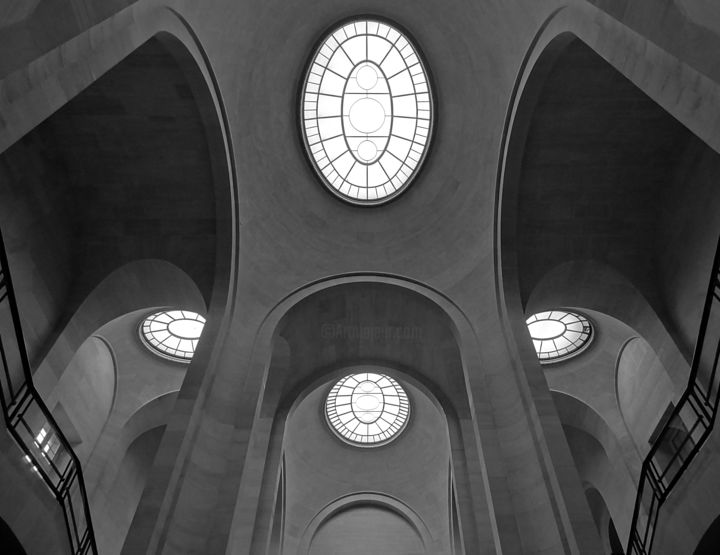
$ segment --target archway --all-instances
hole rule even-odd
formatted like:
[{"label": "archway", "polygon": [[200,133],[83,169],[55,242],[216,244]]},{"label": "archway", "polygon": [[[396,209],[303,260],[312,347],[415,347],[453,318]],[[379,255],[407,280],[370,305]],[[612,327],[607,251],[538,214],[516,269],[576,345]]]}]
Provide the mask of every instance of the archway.
[{"label": "archway", "polygon": [[[258,517],[253,523],[253,536],[248,539],[241,523],[248,509],[237,505],[232,529],[234,534],[227,552],[263,552],[266,546],[280,543],[267,536],[276,533],[276,522],[281,519],[273,507],[287,502],[282,489],[287,480],[282,463],[282,443],[286,428],[286,415],[299,396],[332,378],[337,369],[358,364],[375,364],[393,368],[432,392],[448,416],[448,431],[453,447],[453,472],[457,490],[457,518],[470,524],[462,525],[462,538],[457,539],[470,552],[476,550],[478,533],[488,533],[490,520],[494,518],[483,501],[486,492],[476,490],[477,482],[468,481],[468,468],[476,464],[477,440],[473,434],[463,367],[458,348],[459,337],[470,340],[460,313],[455,321],[444,309],[455,310],[450,303],[438,296],[443,308],[419,285],[384,276],[350,276],[313,284],[288,300],[287,304],[269,317],[256,342],[257,356],[266,360],[262,391],[257,407],[261,414],[273,415],[252,430],[252,450],[247,456],[253,468],[264,468],[262,475],[250,480],[252,484],[260,483]],[[246,540],[251,547],[240,547]],[[250,402],[247,410],[255,410]]]},{"label": "archway", "polygon": [[585,491],[586,496],[595,520],[605,553],[612,555],[624,555],[622,544],[620,540],[613,520],[609,513],[607,506],[599,491],[590,485]]},{"label": "archway", "polygon": [[[17,292],[36,383],[42,394],[52,397],[59,378],[62,391],[77,384],[78,375],[97,379],[101,369],[90,364],[74,364],[87,353],[83,342],[100,345],[88,337],[102,326],[138,308],[186,301],[202,313],[207,305],[217,314],[205,335],[211,337],[221,325],[232,268],[234,198],[222,110],[211,78],[195,45],[188,45],[166,32],[157,33],[0,155],[0,170],[5,194],[15,199],[0,211]],[[72,441],[82,435],[82,426],[71,429],[78,419],[64,400],[54,411]],[[79,444],[85,459],[98,437],[102,442],[104,418],[88,417],[87,438]],[[114,402],[103,377],[101,411],[86,411],[82,418],[103,413]],[[99,476],[102,472],[99,455],[84,469]]]},{"label": "archway", "polygon": [[[715,212],[720,201],[708,179],[708,168],[720,168],[720,156],[578,37],[567,31],[553,37],[549,31],[541,33],[538,47],[529,54],[534,62],[520,77],[518,94],[512,109],[499,189],[498,229],[501,252],[501,274],[506,298],[525,311],[532,300],[533,308],[562,300],[562,305],[588,306],[620,319],[641,332],[673,374],[673,381],[681,388],[685,381],[707,283],[707,273],[698,269],[711,266],[716,237],[693,224],[700,212],[705,223],[720,223]],[[603,269],[603,275],[616,276],[610,289],[592,269]],[[552,24],[571,18],[570,11],[560,13]],[[612,294],[618,291],[627,300],[624,306]],[[683,228],[682,238],[670,231]],[[598,290],[610,294],[599,300]],[[564,297],[569,285],[572,299]],[[588,303],[575,300],[584,296]]]},{"label": "archway", "polygon": [[[92,292],[117,269],[125,268],[128,286],[155,286],[141,281],[151,277],[146,268],[131,265],[139,261],[153,261],[178,268],[195,284],[208,306],[214,291],[227,295],[215,286],[227,287],[231,262],[233,202],[223,123],[204,72],[186,46],[171,34],[160,31],[0,155],[0,176],[13,203],[4,203],[0,215],[21,311],[26,322],[28,350],[35,367],[55,347],[74,315]],[[113,303],[105,298],[106,312]],[[87,330],[80,343],[93,331]]]},{"label": "archway", "polygon": [[94,515],[95,519],[96,536],[99,550],[104,553],[119,553],[121,549],[149,475],[149,471],[154,459],[164,431],[166,426],[162,425],[145,431],[132,441],[121,460],[114,478],[104,498],[105,502],[103,506],[96,502]]},{"label": "archway", "polygon": [[[622,449],[612,431],[601,417],[585,403],[569,395],[553,391],[553,399],[557,408],[574,462],[583,483],[588,484],[597,490],[607,508],[609,516],[617,526],[620,536],[624,538],[629,536],[629,529],[635,498],[635,485],[627,467]],[[604,528],[607,522],[598,520],[595,512],[597,528]]]},{"label": "archway", "polygon": [[368,553],[398,553],[418,555],[426,553],[421,539],[407,521],[391,510],[371,505],[349,508],[333,516],[324,523],[313,539],[309,551],[309,555],[362,555]]},{"label": "archway", "polygon": [[[706,231],[720,228],[720,196],[709,180],[708,168],[720,169],[720,156],[694,133],[709,137],[702,122],[667,98],[646,72],[641,79],[639,67],[650,65],[638,54],[635,64],[624,65],[619,62],[621,48],[605,44],[583,21],[585,9],[568,8],[559,10],[545,22],[522,67],[507,120],[506,136],[498,176],[497,218],[498,276],[504,311],[527,368],[537,369],[526,335],[524,319],[531,312],[563,307],[587,307],[617,319],[640,333],[670,375],[674,396],[685,387],[717,235]],[[593,452],[603,459],[599,445],[588,436],[570,429],[575,455]],[[588,470],[593,466],[587,458],[582,462]],[[614,29],[619,37],[627,30]],[[569,361],[559,374],[575,363]],[[667,110],[655,101],[662,99]],[[595,392],[604,396],[612,390]]]},{"label": "archway", "polygon": [[[422,385],[396,369],[369,365],[353,366],[327,374],[299,396],[287,416],[284,428],[282,450],[283,499],[282,542],[284,554],[330,554],[333,547],[349,554],[362,547],[361,537],[376,535],[373,543],[377,553],[428,553],[453,555],[451,493],[455,488],[452,459],[462,455],[451,452],[450,425],[442,407]],[[359,447],[339,438],[325,420],[322,408],[329,391],[338,379],[357,371],[380,371],[396,380],[409,397],[410,417],[406,427],[389,443],[375,447]],[[387,525],[375,530],[374,526],[384,518]],[[343,543],[353,543],[339,549]]]}]

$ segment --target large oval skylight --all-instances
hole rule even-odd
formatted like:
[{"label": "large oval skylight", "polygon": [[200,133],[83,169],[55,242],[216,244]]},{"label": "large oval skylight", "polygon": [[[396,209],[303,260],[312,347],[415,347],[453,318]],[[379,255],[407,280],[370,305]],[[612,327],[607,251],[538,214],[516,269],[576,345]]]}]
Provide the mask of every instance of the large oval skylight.
[{"label": "large oval skylight", "polygon": [[425,156],[432,129],[433,104],[426,70],[417,50],[404,34],[385,22],[361,19],[345,24],[330,33],[315,51],[304,82],[301,106],[301,121],[304,140],[312,162],[323,183],[339,196],[354,203],[375,204],[389,200],[405,188],[416,174]]},{"label": "large oval skylight", "polygon": [[406,426],[410,409],[407,395],[397,381],[387,375],[375,373],[359,373],[346,376],[336,383],[329,393],[326,402],[326,417],[331,427],[341,438],[350,443],[361,446],[375,446],[387,443],[396,437]]},{"label": "large oval skylight", "polygon": [[193,357],[205,323],[205,318],[195,312],[184,310],[171,310],[153,313],[143,320],[140,327],[140,336],[144,344],[154,352],[166,358],[183,362],[189,362]]},{"label": "large oval skylight", "polygon": [[593,329],[588,319],[582,315],[573,312],[554,310],[534,314],[526,321],[538,358],[542,364],[566,359],[578,354],[588,346],[593,336]]}]

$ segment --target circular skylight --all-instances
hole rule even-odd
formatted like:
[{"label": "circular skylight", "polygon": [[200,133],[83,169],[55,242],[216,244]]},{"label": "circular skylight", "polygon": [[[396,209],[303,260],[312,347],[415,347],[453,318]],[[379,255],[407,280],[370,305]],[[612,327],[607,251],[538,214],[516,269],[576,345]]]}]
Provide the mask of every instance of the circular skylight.
[{"label": "circular skylight", "polygon": [[205,323],[205,318],[195,312],[184,310],[169,310],[152,314],[143,320],[140,327],[140,336],[144,344],[154,352],[166,358],[184,362],[189,362],[193,357]]},{"label": "circular skylight", "polygon": [[316,50],[305,78],[301,103],[301,121],[304,140],[312,162],[324,184],[340,197],[355,203],[376,204],[390,199],[406,187],[417,172],[425,156],[432,128],[433,108],[427,73],[416,49],[404,34],[386,22],[361,19],[342,25],[330,33]]},{"label": "circular skylight", "polygon": [[362,446],[375,446],[387,443],[403,430],[407,423],[410,408],[408,398],[403,388],[392,378],[384,374],[372,373],[360,373],[345,376],[333,386],[326,400],[326,417],[332,429],[343,439],[352,444]]},{"label": "circular skylight", "polygon": [[578,354],[588,346],[593,336],[593,329],[588,319],[580,314],[566,311],[554,310],[534,314],[526,321],[538,358],[542,364],[566,359]]}]

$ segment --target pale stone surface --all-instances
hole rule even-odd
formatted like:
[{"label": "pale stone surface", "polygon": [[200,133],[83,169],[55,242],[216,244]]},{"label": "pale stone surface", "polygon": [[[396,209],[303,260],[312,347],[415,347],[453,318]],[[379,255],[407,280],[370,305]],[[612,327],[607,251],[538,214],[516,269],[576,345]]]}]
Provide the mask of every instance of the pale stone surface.
[{"label": "pale stone surface", "polygon": [[[559,3],[554,0],[368,2],[362,8],[402,23],[424,51],[437,93],[438,129],[424,169],[407,192],[387,206],[369,210],[343,204],[320,187],[301,149],[297,126],[297,84],[308,55],[323,31],[355,9],[339,0],[241,2],[222,0],[155,2],[46,0],[0,35],[0,222],[10,255],[38,386],[47,395],[63,378],[80,345],[102,325],[146,308],[182,303],[208,306],[206,338],[184,377],[173,381],[158,368],[154,379],[143,383],[133,358],[128,397],[117,402],[85,470],[95,486],[98,526],[110,551],[126,553],[265,554],[284,500],[275,491],[283,450],[282,416],[304,390],[346,364],[368,357],[379,363],[395,364],[437,395],[449,418],[454,483],[462,532],[467,553],[602,553],[597,527],[583,490],[591,480],[622,535],[628,535],[627,511],[641,455],[632,438],[645,436],[653,415],[636,413],[638,428],[614,400],[614,360],[626,329],[618,325],[590,365],[554,375],[538,366],[524,327],[525,311],[561,305],[594,311],[638,333],[669,376],[665,390],[675,396],[684,386],[720,219],[716,181],[720,143],[720,65],[713,13],[699,2],[607,1]],[[715,483],[712,442],[670,514],[683,523],[678,534],[658,537],[660,553],[690,552],[720,507],[696,494]],[[56,516],[43,531],[27,513],[57,510],[25,485],[19,468],[1,475],[28,491],[16,513],[11,500],[0,494],[1,513],[30,552],[38,553],[64,531]],[[388,341],[388,335],[407,328],[410,341]],[[179,390],[145,411],[146,401]],[[12,467],[10,444],[0,459]],[[587,378],[589,366],[603,377]]]}]

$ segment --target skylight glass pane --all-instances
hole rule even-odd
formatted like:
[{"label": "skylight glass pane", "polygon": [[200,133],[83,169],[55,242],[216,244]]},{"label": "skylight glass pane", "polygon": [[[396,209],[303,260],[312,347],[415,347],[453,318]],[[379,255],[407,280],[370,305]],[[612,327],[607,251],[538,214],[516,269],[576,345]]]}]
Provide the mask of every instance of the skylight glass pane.
[{"label": "skylight glass pane", "polygon": [[535,313],[526,320],[529,332],[539,360],[542,364],[568,359],[582,352],[590,343],[594,335],[592,325],[586,317],[578,313],[558,310]]},{"label": "skylight glass pane", "polygon": [[316,50],[306,76],[302,94],[301,124],[308,154],[323,183],[338,196],[355,203],[378,204],[396,195],[408,185],[419,169],[427,151],[433,117],[433,108],[427,73],[417,50],[403,34],[387,24],[372,20],[357,20],[332,32]]},{"label": "skylight glass pane", "polygon": [[205,321],[204,317],[194,312],[185,310],[172,310],[154,313],[143,320],[139,329],[140,337],[144,344],[154,353],[165,358],[182,362],[190,362],[193,356],[204,327]]},{"label": "skylight glass pane", "polygon": [[410,408],[408,398],[403,388],[392,377],[375,373],[359,373],[346,376],[334,385],[327,397],[325,407],[327,420],[330,426],[339,437],[352,444],[366,446],[371,445],[375,446],[387,443],[403,430],[407,422]]}]

